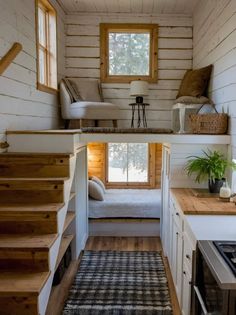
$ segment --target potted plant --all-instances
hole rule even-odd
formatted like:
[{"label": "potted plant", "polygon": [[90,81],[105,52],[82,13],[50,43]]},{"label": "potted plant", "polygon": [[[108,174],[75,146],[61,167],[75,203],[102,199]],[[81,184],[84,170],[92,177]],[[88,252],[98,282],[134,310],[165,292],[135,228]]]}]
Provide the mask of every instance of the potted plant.
[{"label": "potted plant", "polygon": [[191,176],[192,174],[196,174],[195,181],[199,183],[208,180],[209,193],[218,193],[224,181],[225,172],[227,167],[231,167],[234,170],[236,170],[236,163],[230,162],[225,158],[223,154],[218,151],[214,151],[208,150],[208,152],[203,151],[204,155],[203,157],[193,156],[189,156],[189,161],[187,162],[186,169],[188,176]]}]

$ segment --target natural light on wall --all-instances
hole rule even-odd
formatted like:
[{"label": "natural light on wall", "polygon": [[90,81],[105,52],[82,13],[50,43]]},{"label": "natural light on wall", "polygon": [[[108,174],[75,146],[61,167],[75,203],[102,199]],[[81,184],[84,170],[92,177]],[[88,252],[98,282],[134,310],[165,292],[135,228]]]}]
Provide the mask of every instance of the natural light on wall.
[{"label": "natural light on wall", "polygon": [[36,14],[37,36],[37,53],[38,75],[38,83],[37,88],[46,92],[52,92],[57,89],[57,46],[56,23],[56,12],[52,5],[50,4],[48,0],[36,0]]},{"label": "natural light on wall", "polygon": [[149,152],[147,143],[108,143],[108,182],[132,183],[137,183],[141,182],[144,183],[148,182],[148,160]]}]

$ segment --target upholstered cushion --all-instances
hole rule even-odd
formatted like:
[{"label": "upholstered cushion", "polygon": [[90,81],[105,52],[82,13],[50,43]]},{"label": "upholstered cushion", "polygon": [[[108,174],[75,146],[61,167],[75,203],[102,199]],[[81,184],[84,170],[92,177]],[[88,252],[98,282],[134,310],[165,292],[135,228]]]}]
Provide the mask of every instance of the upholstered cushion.
[{"label": "upholstered cushion", "polygon": [[100,102],[102,101],[100,85],[98,80],[94,79],[82,79],[74,78],[68,80],[73,84],[71,85],[75,84],[79,95],[80,95],[82,101],[95,102]]},{"label": "upholstered cushion", "polygon": [[212,104],[212,101],[206,97],[204,96],[199,97],[187,96],[182,96],[178,98],[174,101],[174,104],[180,103],[185,104]]},{"label": "upholstered cushion", "polygon": [[210,65],[204,68],[193,70],[189,70],[186,72],[181,84],[178,94],[176,98],[178,98],[182,96],[190,96],[199,97],[205,95],[206,95],[207,89],[211,74],[212,69],[212,65]]},{"label": "upholstered cushion", "polygon": [[76,102],[71,104],[68,111],[67,112],[67,117],[63,117],[65,118],[70,119],[83,119],[104,120],[115,120],[119,119],[119,107],[116,105],[111,103],[99,102],[86,102],[82,101],[84,102]]},{"label": "upholstered cushion", "polygon": [[69,113],[69,108],[71,104],[72,100],[69,92],[64,82],[62,80],[60,83],[60,100],[61,108],[62,118],[67,119],[70,114]]},{"label": "upholstered cushion", "polygon": [[101,188],[102,188],[104,193],[105,193],[106,189],[104,184],[98,177],[94,176],[92,176],[91,179],[92,180],[98,184],[99,184]]},{"label": "upholstered cushion", "polygon": [[103,190],[99,184],[92,180],[89,180],[88,183],[88,192],[90,197],[96,200],[103,201],[104,199],[104,194]]}]

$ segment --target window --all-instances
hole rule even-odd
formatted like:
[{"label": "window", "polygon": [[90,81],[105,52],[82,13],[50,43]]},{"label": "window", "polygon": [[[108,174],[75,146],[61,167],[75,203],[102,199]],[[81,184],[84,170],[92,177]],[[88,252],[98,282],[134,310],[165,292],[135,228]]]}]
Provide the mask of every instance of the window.
[{"label": "window", "polygon": [[38,77],[37,88],[46,92],[55,92],[57,89],[57,46],[56,23],[56,12],[52,5],[50,4],[48,0],[36,0],[36,14],[37,36],[37,65]]},{"label": "window", "polygon": [[149,184],[149,145],[146,143],[109,143],[107,146],[107,183],[119,183],[124,185],[128,185],[133,183],[140,184]]},{"label": "window", "polygon": [[101,62],[101,82],[128,82],[139,79],[148,81],[149,82],[157,82],[157,38],[158,26],[154,24],[107,24],[101,23],[100,28]]}]

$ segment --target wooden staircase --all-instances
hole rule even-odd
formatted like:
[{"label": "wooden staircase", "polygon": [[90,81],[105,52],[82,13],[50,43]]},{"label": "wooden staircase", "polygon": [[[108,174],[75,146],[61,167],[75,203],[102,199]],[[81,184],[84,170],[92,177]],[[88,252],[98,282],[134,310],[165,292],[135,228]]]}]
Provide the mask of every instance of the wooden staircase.
[{"label": "wooden staircase", "polygon": [[66,217],[75,164],[75,156],[67,154],[7,153],[2,153],[0,157],[0,311],[0,315],[44,315],[50,293],[54,271],[60,260],[60,247],[68,246],[74,236],[62,237],[64,225],[68,225],[75,214],[69,213]]}]

